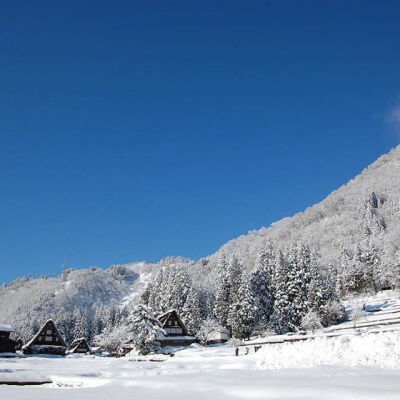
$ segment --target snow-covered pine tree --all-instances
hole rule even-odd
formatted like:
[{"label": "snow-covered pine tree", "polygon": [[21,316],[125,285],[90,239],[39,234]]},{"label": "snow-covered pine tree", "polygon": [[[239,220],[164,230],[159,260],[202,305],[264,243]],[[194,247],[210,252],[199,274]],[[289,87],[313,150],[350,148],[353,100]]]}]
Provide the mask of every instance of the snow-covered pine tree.
[{"label": "snow-covered pine tree", "polygon": [[93,305],[93,318],[91,323],[91,327],[92,337],[93,338],[101,333],[102,333],[105,328],[105,308],[101,305],[97,303]]},{"label": "snow-covered pine tree", "polygon": [[387,270],[384,263],[382,262],[382,258],[380,253],[376,246],[372,242],[372,240],[367,240],[363,249],[360,256],[360,259],[364,266],[363,271],[364,278],[366,287],[369,287],[374,290],[375,293],[381,288],[387,284]]},{"label": "snow-covered pine tree", "polygon": [[226,327],[227,326],[227,322],[229,310],[229,303],[230,285],[227,260],[224,253],[221,253],[219,257],[217,268],[216,291],[214,309],[214,314],[216,318],[220,324]]},{"label": "snow-covered pine tree", "polygon": [[341,304],[336,289],[335,282],[328,273],[333,270],[331,266],[323,275],[320,267],[313,256],[311,257],[310,276],[311,277],[308,292],[309,312],[315,312],[318,316],[323,326],[327,326],[338,323],[343,321],[344,315],[344,308]]},{"label": "snow-covered pine tree", "polygon": [[310,270],[312,262],[310,249],[300,242],[290,246],[285,255],[279,253],[278,263],[274,279],[275,293],[274,314],[272,320],[273,328],[279,333],[283,333],[289,331],[294,331],[300,326],[303,317],[310,310],[310,305],[308,297],[311,278]]},{"label": "snow-covered pine tree", "polygon": [[162,266],[159,270],[155,276],[153,280],[148,287],[148,293],[144,296],[148,298],[148,300],[146,304],[152,309],[159,313],[163,312],[162,311],[162,304],[164,303],[163,294],[164,294],[163,287],[165,284],[164,272],[166,267]]},{"label": "snow-covered pine tree", "polygon": [[384,205],[386,201],[386,197],[382,195],[378,195],[375,191],[372,191],[370,195],[365,198],[364,205],[364,217],[363,221],[365,234],[368,236],[371,235],[376,235],[386,231],[386,222],[379,209]]},{"label": "snow-covered pine tree", "polygon": [[256,261],[255,269],[251,275],[250,281],[254,299],[257,304],[256,324],[265,329],[273,310],[274,295],[273,294],[273,273],[275,269],[276,261],[276,255],[271,241],[267,240],[258,254]]},{"label": "snow-covered pine tree", "polygon": [[148,298],[147,305],[153,309],[158,315],[170,309],[174,309],[181,313],[187,297],[190,288],[192,284],[191,280],[187,272],[187,264],[170,262],[163,264],[152,282],[148,287],[148,291],[144,298]]},{"label": "snow-covered pine tree", "polygon": [[309,258],[310,262],[308,267],[309,281],[307,292],[308,306],[309,310],[316,312],[320,317],[321,315],[322,309],[328,300],[333,299],[333,285],[330,281],[328,276],[322,277],[320,268],[314,256],[310,254]]},{"label": "snow-covered pine tree", "polygon": [[126,319],[127,335],[127,340],[134,345],[136,350],[141,354],[145,355],[151,353],[156,353],[160,352],[161,348],[157,339],[163,334],[163,330],[159,321],[147,306],[140,304],[133,309]]},{"label": "snow-covered pine tree", "polygon": [[360,272],[357,267],[357,264],[354,263],[351,255],[348,249],[342,245],[340,258],[339,263],[337,270],[337,290],[340,295],[344,296],[350,292],[357,290],[360,278]]},{"label": "snow-covered pine tree", "polygon": [[186,265],[177,264],[170,266],[169,275],[169,292],[168,301],[164,308],[164,312],[170,309],[174,309],[181,313],[182,311],[192,284],[192,283],[188,274]]},{"label": "snow-covered pine tree", "polygon": [[242,339],[250,337],[256,322],[257,309],[257,305],[250,287],[250,282],[248,277],[243,272],[238,279],[240,283],[238,288],[238,292],[236,295],[236,301],[232,304],[230,306],[228,317],[228,325],[230,328],[233,336],[237,338]]},{"label": "snow-covered pine tree", "polygon": [[243,265],[239,261],[236,255],[233,255],[228,265],[228,269],[229,291],[229,305],[231,305],[238,302],[238,299],[241,282],[242,276],[244,269]]},{"label": "snow-covered pine tree", "polygon": [[273,313],[271,317],[271,328],[278,334],[289,332],[289,327],[291,311],[291,305],[287,290],[288,280],[289,272],[288,274],[289,265],[286,260],[283,252],[279,251],[276,258],[277,262],[273,275],[274,301]]},{"label": "snow-covered pine tree", "polygon": [[289,265],[288,273],[287,288],[288,295],[292,310],[289,327],[290,331],[294,331],[300,326],[302,319],[309,309],[308,296],[308,288],[310,281],[310,274],[311,254],[308,247],[301,243],[297,243],[289,248],[287,255],[287,261]]},{"label": "snow-covered pine tree", "polygon": [[213,293],[209,290],[202,286],[201,285],[198,289],[199,301],[200,311],[202,320],[208,320],[206,319],[214,318],[214,311],[215,297]]},{"label": "snow-covered pine tree", "polygon": [[243,270],[244,269],[235,254],[227,265],[225,256],[222,254],[219,260],[218,269],[218,275],[216,297],[214,311],[214,313],[218,321],[224,326],[230,328],[228,318],[229,320],[229,314],[231,310],[231,306],[238,303],[239,299],[239,294]]},{"label": "snow-covered pine tree", "polygon": [[[60,310],[56,318],[56,323],[66,342],[67,343],[71,343],[75,338],[75,332],[74,334],[75,326],[75,321],[74,317],[73,312],[64,310]],[[32,334],[36,334],[39,328],[40,328],[39,324],[35,324],[35,319],[30,324],[32,327],[32,332],[26,337],[31,338]]]},{"label": "snow-covered pine tree", "polygon": [[198,291],[191,287],[187,296],[186,301],[184,305],[182,310],[181,317],[186,327],[191,335],[196,335],[200,327],[202,319],[201,317],[199,296]]},{"label": "snow-covered pine tree", "polygon": [[88,314],[86,308],[84,308],[80,309],[76,307],[73,312],[74,324],[74,330],[73,334],[74,338],[79,338],[83,337],[88,338],[89,336],[89,325]]},{"label": "snow-covered pine tree", "polygon": [[153,290],[152,283],[148,283],[146,287],[141,296],[142,303],[148,305],[150,300],[150,297]]}]

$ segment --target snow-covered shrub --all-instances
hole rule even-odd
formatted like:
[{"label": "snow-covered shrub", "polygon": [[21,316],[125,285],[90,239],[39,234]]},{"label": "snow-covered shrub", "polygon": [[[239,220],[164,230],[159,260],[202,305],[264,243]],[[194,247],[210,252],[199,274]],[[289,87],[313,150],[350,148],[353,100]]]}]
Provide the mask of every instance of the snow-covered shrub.
[{"label": "snow-covered shrub", "polygon": [[320,318],[317,313],[313,311],[309,311],[302,319],[301,323],[301,327],[306,330],[310,330],[313,332],[318,329],[322,328],[322,326]]},{"label": "snow-covered shrub", "polygon": [[329,300],[322,308],[321,306],[320,312],[321,322],[323,326],[328,326],[332,325],[337,324],[344,321],[346,316],[345,309],[343,305],[339,301],[335,300]]},{"label": "snow-covered shrub", "polygon": [[196,337],[199,341],[201,343],[205,345],[211,340],[218,334],[221,333],[225,334],[229,334],[229,331],[220,324],[219,323],[219,322],[214,319],[208,319],[204,321],[203,321],[196,335]]},{"label": "snow-covered shrub", "polygon": [[112,352],[116,352],[120,345],[126,342],[128,335],[128,327],[124,325],[120,325],[109,331],[107,330],[100,334],[94,337],[94,345],[104,347],[107,351]]}]

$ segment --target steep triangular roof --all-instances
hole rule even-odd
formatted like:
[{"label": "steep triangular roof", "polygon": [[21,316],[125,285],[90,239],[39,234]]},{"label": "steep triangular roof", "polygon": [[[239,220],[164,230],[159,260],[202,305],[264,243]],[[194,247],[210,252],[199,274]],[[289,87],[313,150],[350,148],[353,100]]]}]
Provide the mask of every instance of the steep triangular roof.
[{"label": "steep triangular roof", "polygon": [[[37,333],[24,347],[26,348],[34,344],[37,339],[41,335],[48,325],[50,325],[55,332],[59,340],[60,346],[64,347],[68,347],[67,346],[62,336],[58,330],[53,320],[50,319],[45,322],[41,328]],[[42,344],[44,343],[39,343]]]},{"label": "steep triangular roof", "polygon": [[165,328],[167,324],[167,321],[173,316],[177,319],[179,324],[182,329],[184,337],[185,336],[189,334],[185,325],[179,316],[179,315],[175,309],[172,309],[163,314],[158,317],[158,319],[161,323],[163,328]]},{"label": "steep triangular roof", "polygon": [[81,345],[85,346],[88,350],[89,351],[90,351],[90,347],[86,339],[87,338],[82,337],[82,338],[75,339],[72,343],[68,348],[68,352],[70,353],[74,353]]}]

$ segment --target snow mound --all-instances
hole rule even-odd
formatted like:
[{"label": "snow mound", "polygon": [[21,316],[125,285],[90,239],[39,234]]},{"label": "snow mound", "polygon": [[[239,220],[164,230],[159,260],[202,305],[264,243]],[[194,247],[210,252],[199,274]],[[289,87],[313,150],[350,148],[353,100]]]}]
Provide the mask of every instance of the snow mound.
[{"label": "snow mound", "polygon": [[396,369],[400,368],[400,331],[394,331],[392,332],[371,333],[363,335],[347,336],[342,336],[335,338],[318,338],[301,342],[272,344],[264,345],[254,356],[257,368],[266,369],[299,368],[320,366],[323,365],[346,366],[370,366]]}]

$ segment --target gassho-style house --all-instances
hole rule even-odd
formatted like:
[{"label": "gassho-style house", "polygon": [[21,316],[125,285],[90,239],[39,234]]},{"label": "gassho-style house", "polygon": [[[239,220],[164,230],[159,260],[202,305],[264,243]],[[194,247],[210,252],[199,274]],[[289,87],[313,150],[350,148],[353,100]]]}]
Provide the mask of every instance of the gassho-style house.
[{"label": "gassho-style house", "polygon": [[[162,347],[171,346],[188,346],[196,341],[196,337],[189,335],[188,331],[185,325],[179,316],[176,310],[173,309],[166,312],[158,317],[158,318],[165,333],[161,335],[156,339]],[[118,355],[125,355],[131,352],[135,347],[133,343],[128,342],[121,345],[118,349]]]}]

